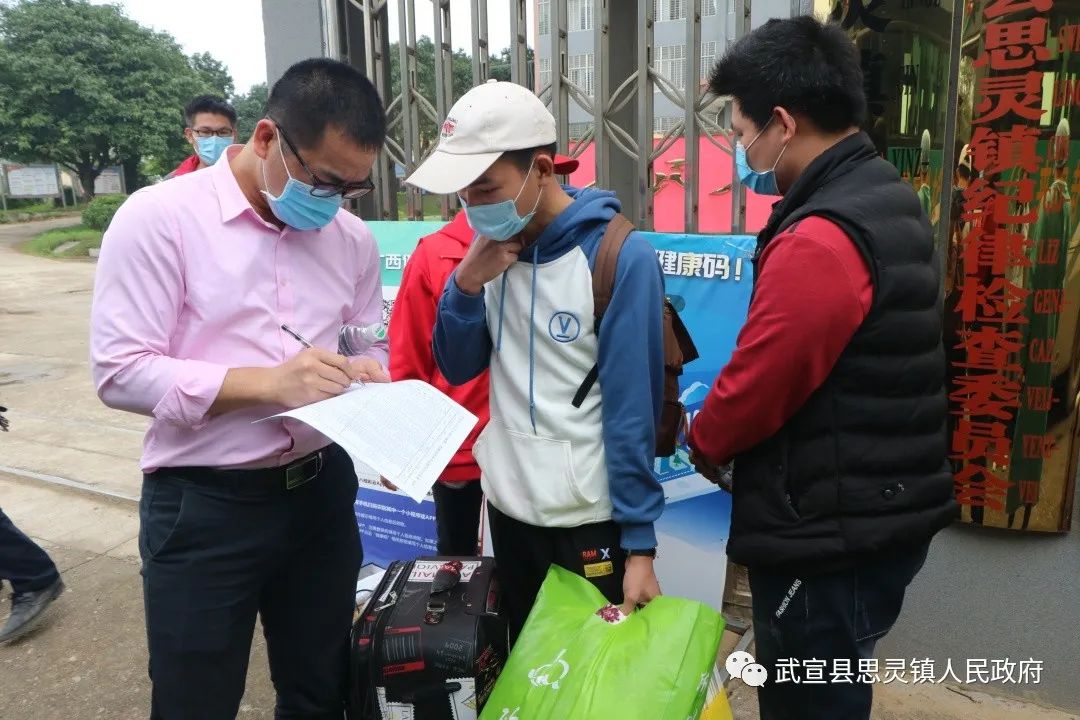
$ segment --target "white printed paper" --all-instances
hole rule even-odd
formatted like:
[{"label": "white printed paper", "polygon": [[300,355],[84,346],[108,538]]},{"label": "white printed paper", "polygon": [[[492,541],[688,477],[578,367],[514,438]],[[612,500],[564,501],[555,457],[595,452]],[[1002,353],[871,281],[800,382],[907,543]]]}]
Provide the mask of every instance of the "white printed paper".
[{"label": "white printed paper", "polygon": [[450,695],[450,704],[453,720],[477,720],[477,708],[475,688],[475,680],[471,678],[449,678],[447,683],[459,683],[462,687]]},{"label": "white printed paper", "polygon": [[382,687],[377,687],[377,693],[381,714],[383,720],[415,720],[414,708],[412,704],[404,703],[388,702],[386,696],[386,688]]},{"label": "white printed paper", "polygon": [[356,590],[357,605],[362,604],[366,606],[368,600],[373,596],[377,589],[385,574],[385,570],[377,569],[372,572],[360,578],[357,583]]},{"label": "white printed paper", "polygon": [[417,502],[422,502],[435,482],[478,421],[477,417],[430,385],[417,379],[391,383],[369,383],[352,389],[339,396],[279,414],[273,417],[292,417],[314,428],[338,444],[355,459],[369,466]]}]

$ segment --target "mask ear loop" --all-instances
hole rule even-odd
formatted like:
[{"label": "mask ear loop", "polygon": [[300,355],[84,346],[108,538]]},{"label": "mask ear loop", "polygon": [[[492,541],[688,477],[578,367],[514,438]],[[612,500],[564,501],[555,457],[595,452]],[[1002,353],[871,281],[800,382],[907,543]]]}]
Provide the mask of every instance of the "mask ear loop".
[{"label": "mask ear loop", "polygon": [[527,183],[528,178],[532,171],[535,165],[536,156],[534,155],[526,172],[525,177],[520,188],[513,201],[516,207],[516,202],[520,197]]},{"label": "mask ear loop", "polygon": [[[775,115],[770,117],[769,121],[766,124],[749,144],[744,146],[744,152],[748,151],[753,144],[762,136],[772,123],[775,118]],[[775,171],[789,144],[785,143],[776,159],[773,164],[767,172],[775,172]],[[747,164],[749,167],[749,160],[747,157]]]},{"label": "mask ear loop", "polygon": [[264,182],[264,189],[262,192],[268,197],[277,200],[283,195],[286,187],[288,187],[288,182],[294,179],[289,170],[283,152],[280,134],[280,130],[275,127],[275,135],[279,151],[279,157],[282,159],[283,167],[288,178],[287,182],[283,188],[282,193],[275,197],[269,190],[268,181],[266,175],[266,160],[262,161],[262,178]]},{"label": "mask ear loop", "polygon": [[770,171],[775,172],[776,169],[788,146],[788,144],[785,144],[773,165]]},{"label": "mask ear loop", "polygon": [[[517,208],[516,204],[524,190],[530,175],[535,166],[536,155],[534,155],[527,171],[521,187],[513,200],[515,213],[517,212]],[[538,192],[537,198],[532,209],[525,214],[530,215],[535,213],[542,197],[543,188],[542,186]]]},{"label": "mask ear loop", "polygon": [[769,127],[772,123],[775,116],[770,116],[770,118],[765,125],[754,138],[750,143],[744,146],[747,151],[751,148],[764,133]]}]

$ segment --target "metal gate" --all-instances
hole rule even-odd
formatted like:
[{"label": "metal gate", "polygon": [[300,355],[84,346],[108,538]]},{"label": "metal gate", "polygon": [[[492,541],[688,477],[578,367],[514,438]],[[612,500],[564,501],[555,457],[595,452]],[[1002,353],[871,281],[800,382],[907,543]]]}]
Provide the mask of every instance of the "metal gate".
[{"label": "metal gate", "polygon": [[[687,149],[678,169],[684,192],[684,226],[687,233],[698,230],[700,142],[709,142],[731,159],[725,104],[708,94],[702,65],[747,31],[751,20],[748,0],[467,0],[472,31],[468,46],[473,86],[491,77],[492,49],[488,28],[489,8],[505,1],[510,14],[509,79],[533,89],[550,108],[557,121],[560,151],[578,157],[592,146],[597,185],[617,192],[627,214],[640,228],[653,228],[653,196],[658,179],[653,162],[682,137]],[[390,131],[383,158],[373,171],[376,190],[359,208],[364,217],[376,219],[420,219],[425,216],[422,194],[402,182],[433,149],[437,141],[420,130],[439,126],[453,103],[454,28],[451,0],[318,0],[324,54],[345,59],[371,76],[386,104]],[[434,89],[421,90],[418,44],[417,20],[426,12],[433,20]],[[803,11],[796,0],[756,0],[755,25],[769,16],[787,16]],[[656,29],[682,42],[681,59],[657,58]],[[730,190],[733,231],[742,231],[745,197],[735,177]],[[585,75],[570,66],[574,43],[591,42],[591,65]],[[453,195],[440,198],[437,212],[444,220],[454,212],[458,200]],[[674,110],[661,127],[653,111],[657,103]],[[392,58],[390,37],[392,8],[398,41]],[[454,0],[459,14],[465,3]],[[711,51],[703,60],[703,47]]]}]

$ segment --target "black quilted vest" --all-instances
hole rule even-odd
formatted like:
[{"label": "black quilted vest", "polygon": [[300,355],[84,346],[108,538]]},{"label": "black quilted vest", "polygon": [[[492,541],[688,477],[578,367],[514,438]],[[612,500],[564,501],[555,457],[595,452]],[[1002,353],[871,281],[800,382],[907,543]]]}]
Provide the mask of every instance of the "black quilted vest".
[{"label": "black quilted vest", "polygon": [[823,384],[777,434],[735,458],[732,529],[727,551],[734,561],[749,566],[780,566],[805,575],[850,566],[858,557],[884,550],[897,550],[925,541],[957,516],[952,477],[947,459],[947,408],[939,270],[930,227],[913,189],[902,181],[894,167],[878,156],[869,138],[861,132],[838,143],[812,163],[776,207],[758,239],[757,259],[772,239],[808,216],[824,217],[838,224],[858,247],[870,268],[874,290],[871,310]]}]

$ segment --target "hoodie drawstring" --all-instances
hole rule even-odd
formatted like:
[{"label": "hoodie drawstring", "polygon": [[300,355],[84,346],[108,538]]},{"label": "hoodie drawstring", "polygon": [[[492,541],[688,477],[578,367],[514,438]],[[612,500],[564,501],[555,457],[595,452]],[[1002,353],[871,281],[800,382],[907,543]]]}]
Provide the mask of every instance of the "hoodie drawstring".
[{"label": "hoodie drawstring", "polygon": [[[539,246],[537,242],[533,249],[530,307],[529,336],[529,406],[530,420],[534,433],[536,433],[535,375],[535,327],[536,284]],[[501,286],[495,348],[497,353],[501,353],[501,346],[503,334],[505,302],[508,272],[503,272]]]},{"label": "hoodie drawstring", "polygon": [[534,244],[531,288],[529,334],[529,404],[530,418],[534,434],[536,434],[536,410],[534,390],[535,350],[535,323],[536,285],[539,242]]},{"label": "hoodie drawstring", "polygon": [[501,290],[499,304],[499,311],[496,344],[496,352],[500,354],[503,331],[503,324],[505,301],[507,282],[507,272],[504,271],[501,284]]}]

